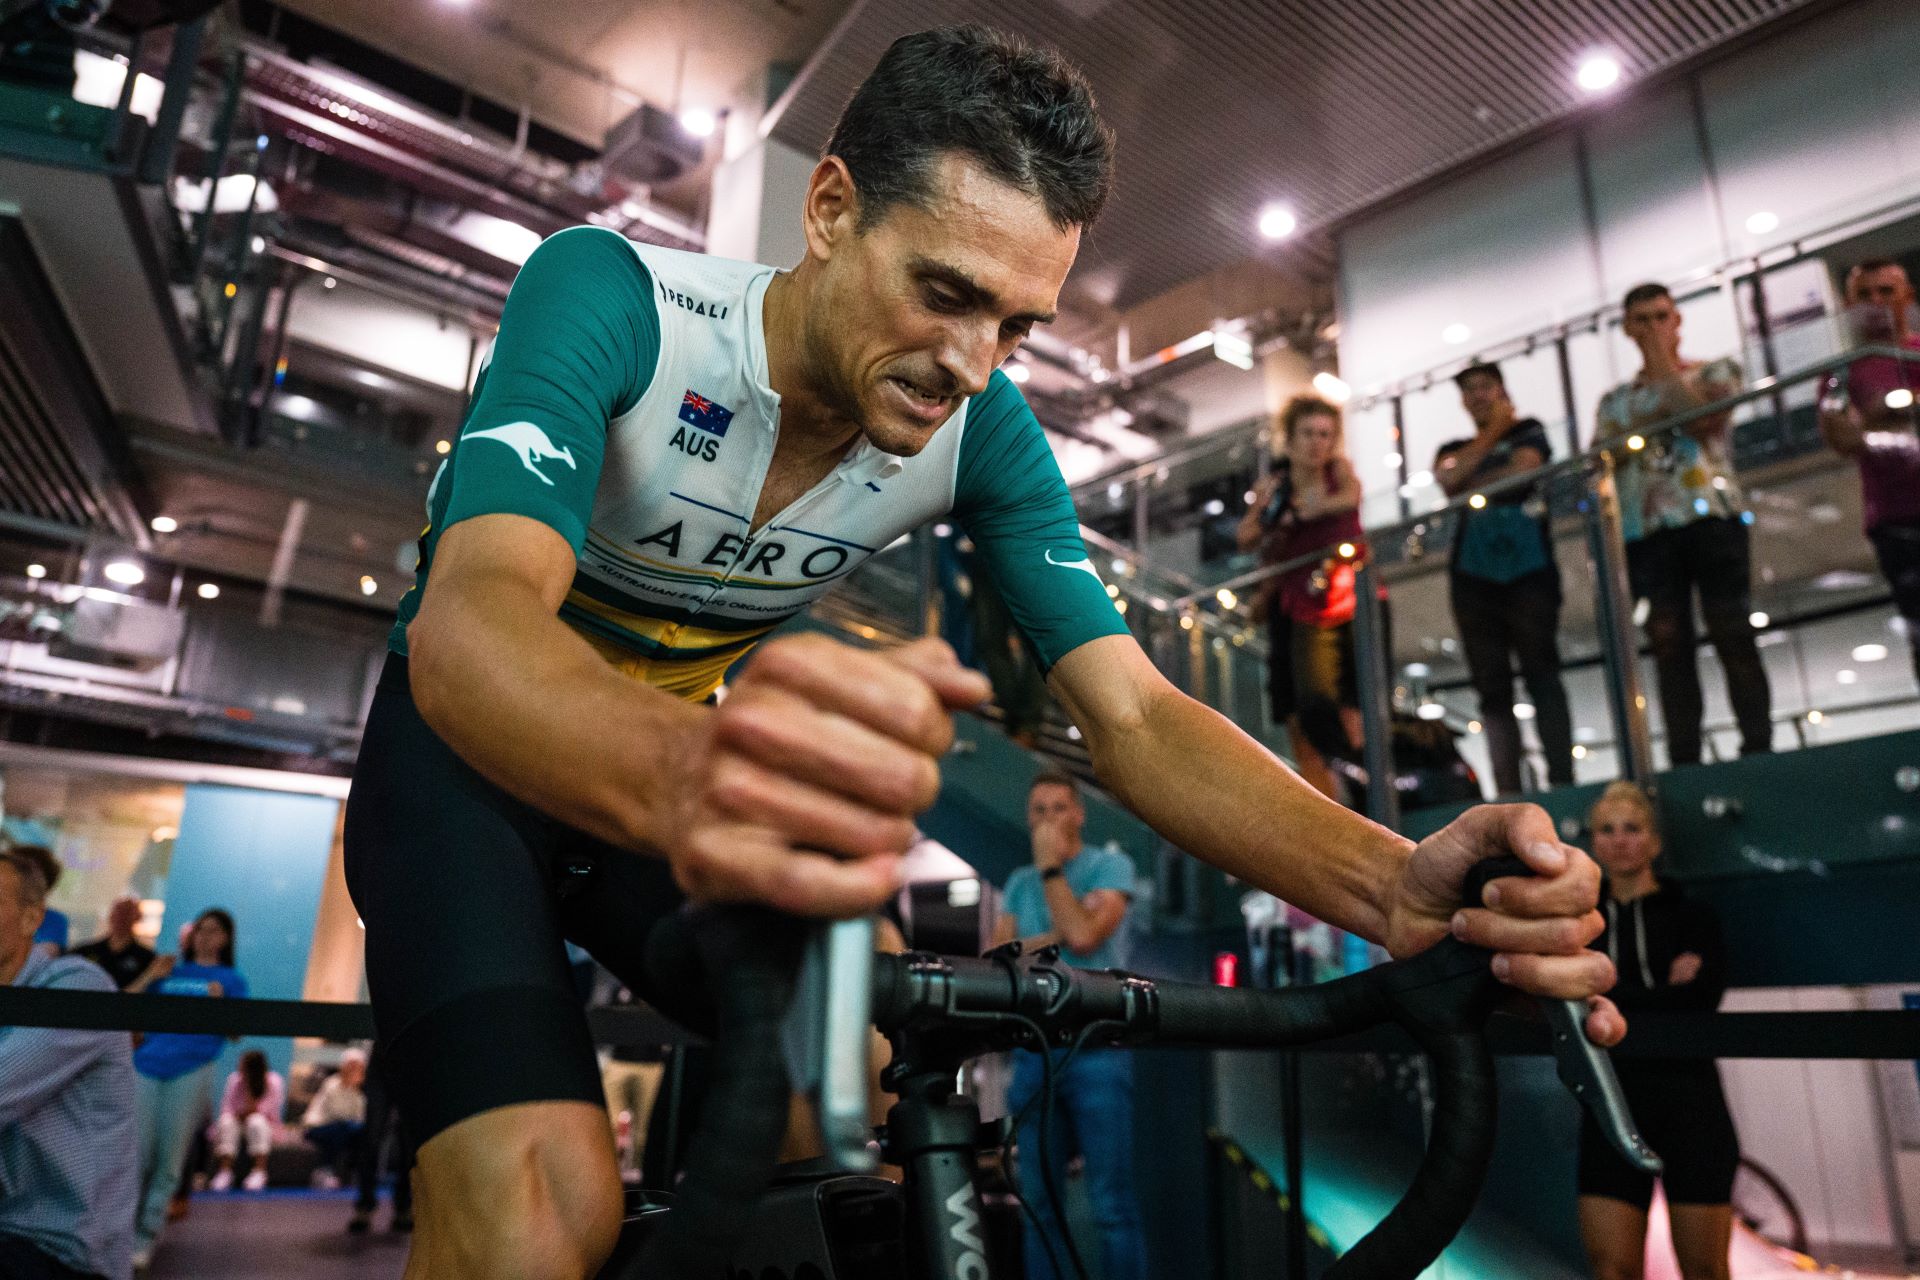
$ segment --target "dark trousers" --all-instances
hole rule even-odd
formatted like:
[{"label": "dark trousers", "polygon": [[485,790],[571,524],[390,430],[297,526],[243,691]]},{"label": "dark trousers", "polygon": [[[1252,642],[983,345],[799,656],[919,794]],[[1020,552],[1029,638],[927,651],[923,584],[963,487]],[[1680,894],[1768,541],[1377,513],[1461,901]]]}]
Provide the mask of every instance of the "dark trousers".
[{"label": "dark trousers", "polygon": [[364,1125],[350,1121],[334,1121],[309,1128],[303,1136],[321,1155],[324,1166],[337,1172],[347,1163],[350,1157],[356,1157],[364,1132]]},{"label": "dark trousers", "polygon": [[391,1134],[391,1156],[389,1166],[393,1179],[393,1211],[396,1217],[411,1217],[411,1176],[414,1154],[404,1123],[398,1113],[379,1067],[378,1054],[369,1065],[364,1087],[367,1101],[366,1118],[355,1155],[354,1174],[357,1189],[355,1208],[370,1215],[376,1206],[382,1149]]},{"label": "dark trousers", "polygon": [[63,1264],[25,1238],[9,1235],[0,1235],[0,1276],[7,1280],[99,1280],[98,1276],[77,1271]]},{"label": "dark trousers", "polygon": [[1561,595],[1558,574],[1546,569],[1503,584],[1456,572],[1449,578],[1453,612],[1484,725],[1497,791],[1504,796],[1520,794],[1522,746],[1513,695],[1515,663],[1535,710],[1535,723],[1545,756],[1550,787],[1573,783],[1571,709],[1562,679],[1557,634]]},{"label": "dark trousers", "polygon": [[1697,591],[1708,640],[1712,642],[1725,674],[1728,695],[1742,739],[1742,756],[1770,751],[1772,735],[1770,688],[1751,625],[1750,534],[1745,522],[1732,518],[1703,518],[1681,527],[1658,530],[1628,545],[1629,573],[1635,597],[1649,602],[1645,631],[1654,656],[1669,758],[1674,765],[1698,763],[1702,752],[1703,696],[1698,672],[1694,598]]},{"label": "dark trousers", "polygon": [[1890,584],[1897,612],[1906,621],[1906,634],[1916,673],[1916,678],[1920,678],[1920,524],[1899,524],[1887,523],[1871,531],[1869,537],[1875,548],[1882,571]]}]

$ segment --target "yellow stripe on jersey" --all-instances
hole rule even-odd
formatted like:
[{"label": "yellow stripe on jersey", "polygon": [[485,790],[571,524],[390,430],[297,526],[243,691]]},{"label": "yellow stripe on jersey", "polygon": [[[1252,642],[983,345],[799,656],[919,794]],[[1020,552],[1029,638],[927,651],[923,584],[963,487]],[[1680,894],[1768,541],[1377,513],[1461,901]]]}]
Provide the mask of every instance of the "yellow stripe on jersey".
[{"label": "yellow stripe on jersey", "polygon": [[705,699],[718,686],[725,671],[761,638],[778,626],[778,621],[750,631],[721,631],[639,615],[592,599],[577,591],[570,591],[565,605],[600,622],[632,639],[626,644],[604,632],[576,626],[598,651],[625,674],[689,700]]},{"label": "yellow stripe on jersey", "polygon": [[694,660],[676,660],[648,658],[607,639],[583,630],[575,629],[610,665],[622,674],[687,701],[700,703],[710,697],[721,685],[727,670],[740,655],[735,653]]}]

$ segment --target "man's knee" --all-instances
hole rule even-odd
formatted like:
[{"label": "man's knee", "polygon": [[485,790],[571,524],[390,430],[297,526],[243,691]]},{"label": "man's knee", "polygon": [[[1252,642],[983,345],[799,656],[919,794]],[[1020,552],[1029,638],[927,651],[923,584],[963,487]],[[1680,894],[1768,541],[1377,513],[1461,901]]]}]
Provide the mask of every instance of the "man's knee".
[{"label": "man's knee", "polygon": [[498,1109],[464,1121],[434,1138],[420,1150],[416,1176],[424,1214],[419,1242],[430,1264],[422,1274],[524,1280],[582,1280],[595,1274],[613,1249],[621,1223],[623,1204],[606,1112],[582,1103],[542,1102]]},{"label": "man's knee", "polygon": [[272,1126],[266,1117],[256,1113],[248,1116],[245,1123],[246,1145],[250,1154],[265,1155],[271,1150],[273,1135]]}]

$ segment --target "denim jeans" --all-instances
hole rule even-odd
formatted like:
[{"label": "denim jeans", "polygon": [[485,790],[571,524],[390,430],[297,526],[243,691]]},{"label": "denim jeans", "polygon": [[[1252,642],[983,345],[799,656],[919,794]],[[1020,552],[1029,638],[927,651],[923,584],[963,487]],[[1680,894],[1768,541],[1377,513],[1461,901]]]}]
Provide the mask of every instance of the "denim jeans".
[{"label": "denim jeans", "polygon": [[195,1131],[207,1122],[209,1084],[216,1064],[208,1063],[172,1080],[162,1081],[137,1073],[136,1092],[141,1198],[136,1210],[135,1252],[151,1250],[165,1223],[168,1203],[180,1181],[185,1157]]},{"label": "denim jeans", "polygon": [[[1133,1063],[1128,1051],[1083,1048],[1063,1070],[1058,1069],[1064,1051],[1055,1051],[1055,1093],[1047,1141],[1053,1185],[1065,1196],[1065,1166],[1076,1151],[1084,1157],[1085,1184],[1098,1229],[1102,1273],[1106,1280],[1145,1280],[1145,1247],[1133,1174]],[[1064,1239],[1041,1175],[1040,1127],[1043,1066],[1037,1053],[1017,1051],[1008,1102],[1012,1115],[1027,1111],[1018,1131],[1022,1194],[1046,1230],[1063,1266],[1070,1266]],[[1025,1225],[1025,1259],[1027,1280],[1060,1280],[1030,1220]]]}]

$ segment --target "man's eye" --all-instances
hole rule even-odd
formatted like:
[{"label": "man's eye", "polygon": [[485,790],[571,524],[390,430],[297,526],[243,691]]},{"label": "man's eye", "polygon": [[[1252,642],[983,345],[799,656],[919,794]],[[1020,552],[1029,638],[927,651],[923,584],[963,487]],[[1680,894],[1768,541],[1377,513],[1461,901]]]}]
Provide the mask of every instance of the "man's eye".
[{"label": "man's eye", "polygon": [[934,310],[947,313],[957,313],[964,310],[966,306],[965,300],[944,290],[931,288],[926,291],[927,305]]}]

